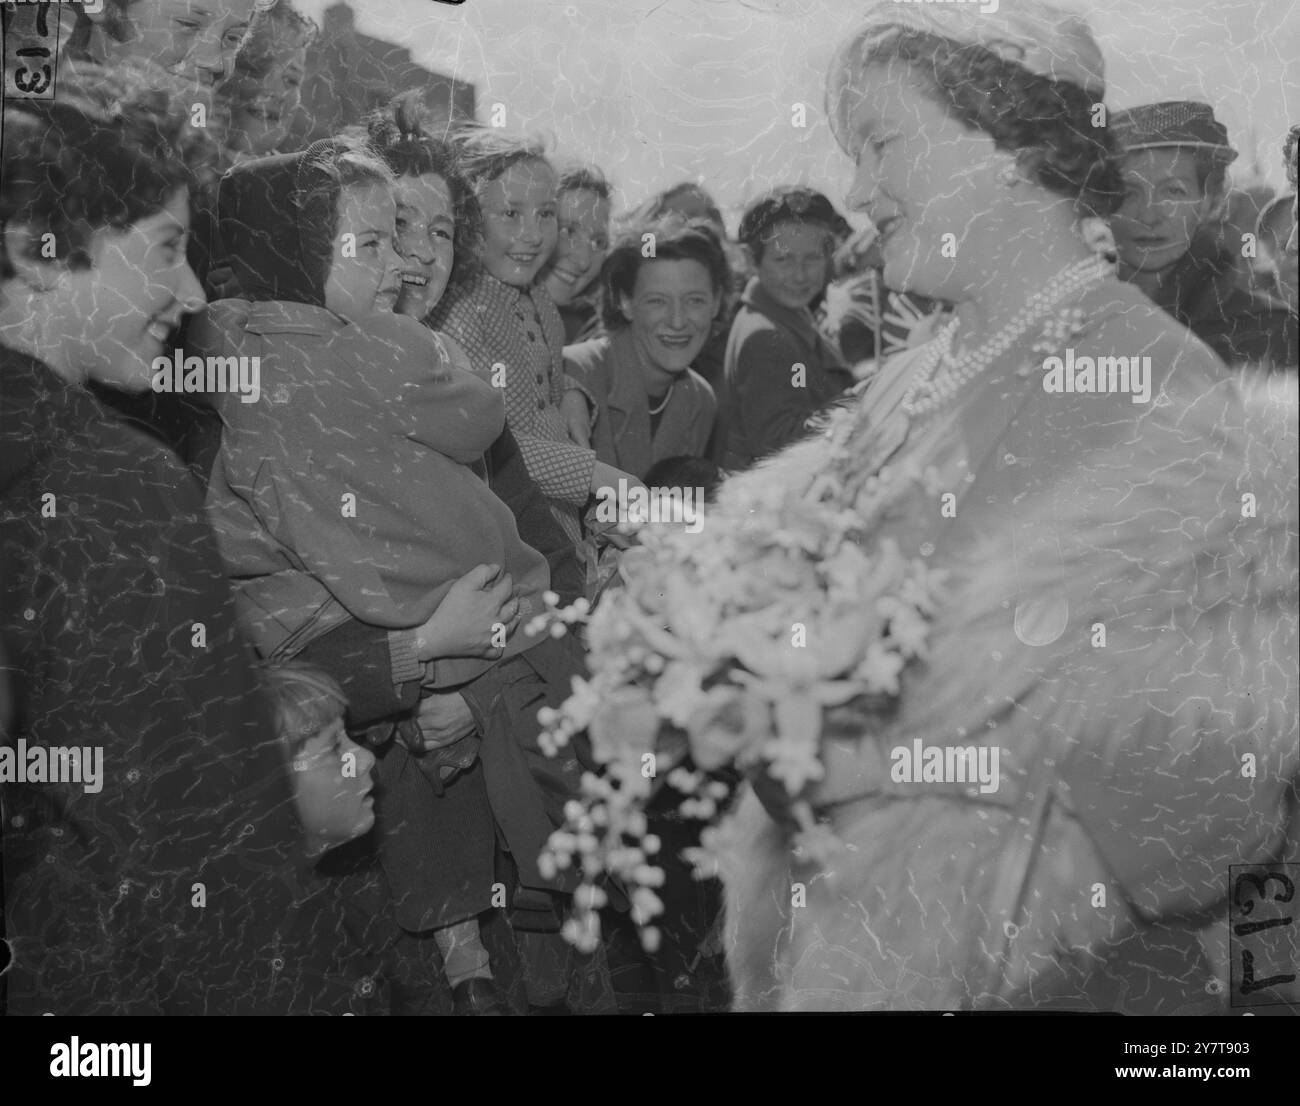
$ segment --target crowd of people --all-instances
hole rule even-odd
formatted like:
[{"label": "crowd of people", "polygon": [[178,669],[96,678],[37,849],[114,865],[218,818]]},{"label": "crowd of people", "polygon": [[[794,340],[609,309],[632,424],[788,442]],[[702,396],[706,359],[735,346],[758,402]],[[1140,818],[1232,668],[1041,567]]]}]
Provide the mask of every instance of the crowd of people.
[{"label": "crowd of people", "polygon": [[[51,94],[5,99],[0,198],[0,724],[11,751],[103,749],[103,788],[50,772],[2,777],[8,1013],[609,1013],[970,1004],[983,992],[1009,1002],[1184,1006],[1188,963],[1222,968],[1223,952],[1189,917],[1216,909],[1228,865],[1279,856],[1295,830],[1293,559],[1286,462],[1258,460],[1243,393],[1285,391],[1297,373],[1296,137],[1284,151],[1291,190],[1262,207],[1247,250],[1223,230],[1235,150],[1211,104],[1165,101],[1093,118],[1105,94],[1102,58],[1085,25],[1036,0],[1017,5],[1031,29],[957,9],[884,6],[841,51],[828,79],[827,115],[858,176],[845,204],[872,224],[857,233],[831,197],[800,183],[772,181],[730,232],[702,183],[675,184],[621,215],[613,210],[617,169],[488,125],[431,119],[408,92],[330,139],[289,148],[315,26],[287,0],[110,0],[5,10],[7,34],[53,34],[62,54]],[[961,526],[940,529],[928,504],[895,503],[878,529],[970,573],[928,669],[894,723],[898,732],[985,731],[1055,763],[1063,741],[1081,743],[1070,777],[1080,816],[1039,809],[1045,863],[1021,868],[1018,904],[1111,878],[1123,889],[1109,915],[1042,907],[1012,947],[984,933],[1007,891],[1005,827],[1047,786],[1039,775],[984,806],[941,796],[886,803],[864,751],[831,750],[817,809],[859,847],[849,879],[792,915],[781,802],[758,785],[740,803],[753,853],[719,882],[695,882],[677,857],[693,833],[671,810],[651,815],[666,846],[661,947],[642,950],[614,882],[599,948],[581,953],[562,935],[577,875],[538,862],[595,759],[580,738],[556,757],[540,747],[538,711],[561,704],[586,668],[581,641],[534,625],[549,603],[598,605],[635,538],[596,509],[611,489],[718,499],[747,480],[799,480],[840,431],[857,456],[847,487],[910,451],[962,488]],[[1058,314],[1079,348],[1148,356],[1164,404],[1040,408],[1009,395],[1009,365]],[[1008,586],[1051,623],[1065,574],[1071,621],[1110,610],[1113,661],[1084,656],[1000,622]],[[1246,468],[1272,513],[1260,536],[1215,529]],[[1229,762],[1246,748],[1270,765],[1253,788],[1235,790],[1209,752],[1223,725]],[[1179,834],[1202,869],[1189,876],[1131,842]],[[1170,473],[1194,461],[1204,469],[1116,503],[1134,471]],[[1140,636],[1160,618],[1116,592],[1117,581],[1164,607],[1167,656]],[[1111,958],[1062,957],[1060,927]],[[1026,529],[1069,533],[1044,564]],[[1223,439],[1198,460],[1174,448],[1199,433]],[[1032,513],[1067,487],[1076,510]],[[969,669],[994,644],[998,673]],[[862,911],[881,921],[864,952]]]}]

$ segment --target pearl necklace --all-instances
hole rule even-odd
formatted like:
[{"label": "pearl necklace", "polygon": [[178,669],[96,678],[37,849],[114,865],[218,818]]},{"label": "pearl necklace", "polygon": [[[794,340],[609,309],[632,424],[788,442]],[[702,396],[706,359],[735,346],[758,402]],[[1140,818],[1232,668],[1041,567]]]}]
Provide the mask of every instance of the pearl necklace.
[{"label": "pearl necklace", "polygon": [[665,394],[663,399],[657,407],[649,408],[649,414],[654,415],[658,415],[664,411],[672,395],[676,381],[673,381],[668,390]]},{"label": "pearl necklace", "polygon": [[902,412],[911,417],[926,415],[942,407],[956,397],[972,380],[985,371],[1037,322],[1063,302],[1073,298],[1110,275],[1113,269],[1104,259],[1094,256],[1068,266],[1031,297],[1010,322],[981,347],[954,358],[951,352],[959,322],[955,318],[943,327],[933,341],[924,361],[918,366],[900,405]]}]

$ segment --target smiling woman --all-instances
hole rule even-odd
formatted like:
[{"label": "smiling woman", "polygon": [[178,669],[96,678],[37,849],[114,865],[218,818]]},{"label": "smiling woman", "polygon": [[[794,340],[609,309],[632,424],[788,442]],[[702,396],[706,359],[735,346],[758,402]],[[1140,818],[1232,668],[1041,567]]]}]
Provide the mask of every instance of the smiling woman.
[{"label": "smiling woman", "polygon": [[232,73],[236,53],[247,31],[257,0],[106,0],[99,12],[82,12],[68,48],[69,54],[103,62],[136,60],[152,62],[186,82],[210,89]]},{"label": "smiling woman", "polygon": [[[304,992],[274,991],[276,974],[267,955],[295,903],[284,879],[297,839],[284,766],[244,644],[201,500],[177,458],[109,413],[84,385],[95,380],[118,388],[145,389],[167,330],[203,299],[185,259],[186,197],[197,147],[183,117],[166,111],[167,92],[146,92],[119,77],[84,72],[61,83],[59,101],[5,101],[0,202],[0,566],[0,648],[13,694],[12,736],[32,746],[102,745],[106,769],[102,790],[72,795],[70,784],[4,782],[4,927],[14,957],[6,976],[9,1014],[212,1014],[289,1012]],[[288,954],[285,977],[302,979],[304,962]]]},{"label": "smiling woman", "polygon": [[[674,456],[702,456],[713,427],[716,405],[711,387],[690,367],[707,340],[731,275],[720,243],[707,222],[672,219],[641,226],[621,239],[611,252],[603,271],[603,316],[609,335],[566,347],[565,360],[569,374],[592,397],[592,444],[599,459],[643,479],[655,462]],[[654,236],[654,257],[646,258],[642,249],[646,234]]]}]

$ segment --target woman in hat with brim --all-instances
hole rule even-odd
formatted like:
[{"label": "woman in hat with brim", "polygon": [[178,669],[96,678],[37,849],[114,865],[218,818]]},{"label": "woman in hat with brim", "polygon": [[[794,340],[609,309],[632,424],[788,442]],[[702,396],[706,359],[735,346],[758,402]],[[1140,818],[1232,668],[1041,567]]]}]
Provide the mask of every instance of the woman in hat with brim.
[{"label": "woman in hat with brim", "polygon": [[[1030,1],[1007,13],[882,3],[832,63],[827,102],[836,138],[858,167],[848,203],[880,228],[887,284],[955,303],[955,316],[930,343],[889,360],[863,396],[834,415],[824,437],[799,444],[724,485],[716,511],[740,510],[744,490],[783,484],[859,512],[872,536],[951,574],[925,657],[904,672],[896,708],[885,717],[862,703],[830,712],[821,740],[825,777],[801,795],[847,848],[835,860],[793,854],[783,789],[759,776],[726,829],[727,957],[740,1010],[1042,1008],[1153,1013],[1217,1010],[1228,990],[1225,947],[1229,865],[1275,860],[1283,851],[1296,767],[1295,696],[1295,396],[1243,396],[1206,348],[1093,255],[1077,231],[1081,216],[1107,215],[1119,201],[1119,181],[1105,131],[1091,126],[1092,106],[1104,96],[1100,54],[1084,22]],[[986,785],[897,771],[914,746],[968,748],[996,767]],[[1141,355],[1125,388],[1088,391],[1088,373],[1062,380],[1063,359]]]},{"label": "woman in hat with brim", "polygon": [[1228,167],[1237,157],[1222,123],[1215,119],[1211,106],[1193,101],[1172,101],[1133,108],[1113,115],[1111,125],[1121,157],[1126,194],[1111,223],[1120,257],[1120,276],[1135,283],[1158,305],[1191,330],[1229,365],[1254,363],[1294,369],[1295,326],[1283,304],[1237,283],[1230,248],[1215,243],[1210,230],[1225,206]]}]

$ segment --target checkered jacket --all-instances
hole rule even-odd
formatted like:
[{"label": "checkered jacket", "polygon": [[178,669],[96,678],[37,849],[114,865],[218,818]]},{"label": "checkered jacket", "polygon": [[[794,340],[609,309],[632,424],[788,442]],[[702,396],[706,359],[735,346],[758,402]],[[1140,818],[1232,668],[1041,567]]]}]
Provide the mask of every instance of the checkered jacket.
[{"label": "checkered jacket", "polygon": [[589,496],[596,453],[571,442],[558,406],[566,388],[579,386],[565,377],[561,353],[564,342],[563,324],[555,304],[540,284],[525,292],[481,272],[473,281],[448,295],[435,309],[427,322],[463,346],[474,372],[489,380],[504,378],[504,396],[508,426],[518,442],[529,473],[551,502],[556,517],[575,544],[581,540],[580,513]]}]

